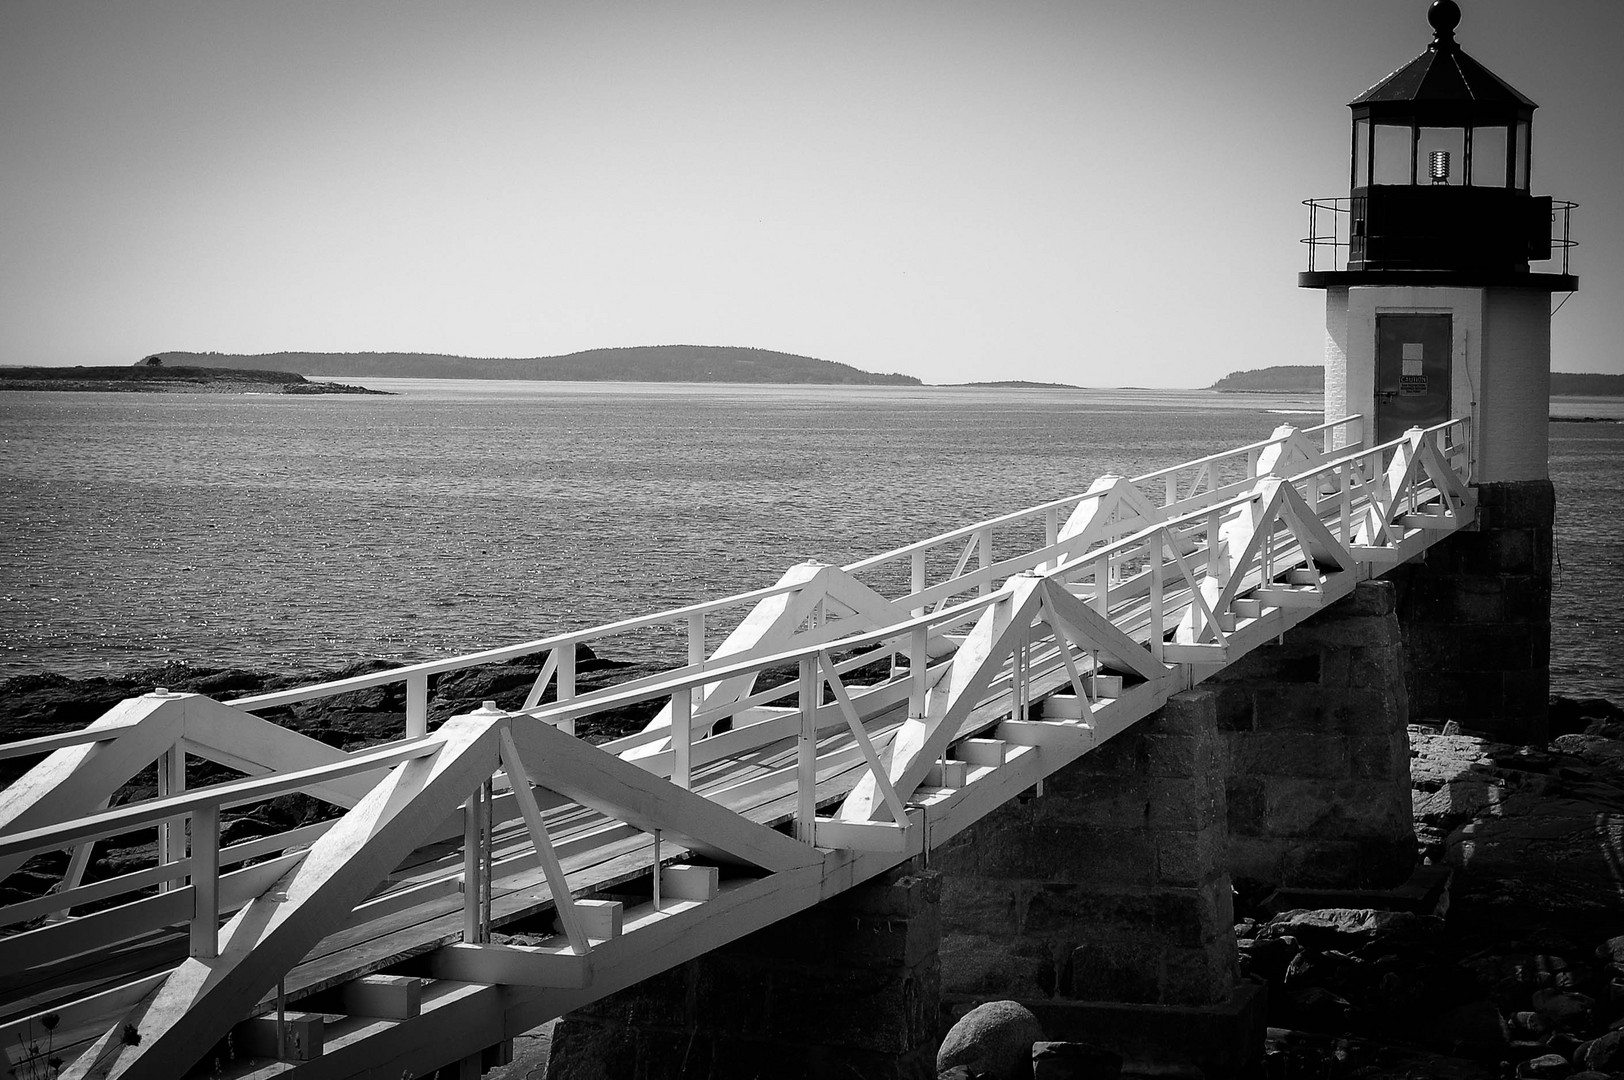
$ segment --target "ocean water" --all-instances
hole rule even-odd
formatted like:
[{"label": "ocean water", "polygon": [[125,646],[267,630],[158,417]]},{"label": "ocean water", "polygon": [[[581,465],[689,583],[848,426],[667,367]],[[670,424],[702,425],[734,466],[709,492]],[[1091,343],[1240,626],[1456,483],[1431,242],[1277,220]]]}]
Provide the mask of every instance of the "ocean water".
[{"label": "ocean water", "polygon": [[[806,557],[839,564],[982,518],[1082,490],[1102,472],[1139,473],[1266,437],[1278,422],[1317,423],[1317,398],[1187,392],[981,390],[965,388],[778,387],[371,380],[395,397],[312,397],[11,392],[0,396],[0,677],[45,669],[74,675],[119,672],[170,660],[310,673],[374,655],[408,661],[520,641],[769,584]],[[1614,524],[1624,512],[1624,424],[1553,424],[1552,469],[1560,494],[1553,682],[1561,692],[1624,697],[1614,661],[1624,640],[1613,597],[1624,584]]]}]

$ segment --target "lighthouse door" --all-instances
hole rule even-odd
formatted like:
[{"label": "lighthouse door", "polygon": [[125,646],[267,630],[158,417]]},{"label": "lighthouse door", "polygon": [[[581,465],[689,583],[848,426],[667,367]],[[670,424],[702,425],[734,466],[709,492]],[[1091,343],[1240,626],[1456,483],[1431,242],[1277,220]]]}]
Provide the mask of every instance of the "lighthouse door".
[{"label": "lighthouse door", "polygon": [[1417,315],[1377,314],[1376,437],[1380,444],[1400,437],[1408,428],[1432,426],[1450,419],[1450,388],[1452,337],[1452,316],[1435,314]]}]

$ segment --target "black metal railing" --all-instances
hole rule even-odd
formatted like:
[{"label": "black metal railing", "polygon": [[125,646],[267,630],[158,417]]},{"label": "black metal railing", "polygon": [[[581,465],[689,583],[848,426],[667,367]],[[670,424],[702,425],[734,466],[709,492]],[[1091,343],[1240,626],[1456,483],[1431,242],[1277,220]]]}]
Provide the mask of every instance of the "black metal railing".
[{"label": "black metal railing", "polygon": [[[1321,271],[1339,271],[1347,269],[1352,246],[1354,222],[1364,220],[1364,215],[1358,204],[1364,202],[1365,196],[1307,199],[1302,202],[1309,210],[1309,233],[1299,241],[1308,247],[1307,271],[1311,273]],[[1570,254],[1579,243],[1571,235],[1572,212],[1579,204],[1568,200],[1552,199],[1550,218],[1550,254],[1548,258],[1532,260],[1538,262],[1560,261],[1559,274],[1570,274]]]},{"label": "black metal railing", "polygon": [[[1339,271],[1346,268],[1350,241],[1352,200],[1348,197],[1303,200],[1303,204],[1309,208],[1309,232],[1300,242],[1308,246],[1308,272],[1326,271]],[[1330,266],[1321,266],[1321,248],[1327,248]]]}]

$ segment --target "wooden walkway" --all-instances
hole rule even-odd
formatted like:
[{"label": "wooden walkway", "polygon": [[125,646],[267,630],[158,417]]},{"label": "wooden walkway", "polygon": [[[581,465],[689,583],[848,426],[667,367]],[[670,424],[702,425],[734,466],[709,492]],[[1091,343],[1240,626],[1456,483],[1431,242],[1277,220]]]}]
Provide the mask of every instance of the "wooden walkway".
[{"label": "wooden walkway", "polygon": [[[0,909],[0,1025],[13,1076],[127,1077],[398,1077],[460,1062],[475,1076],[480,1050],[841,892],[937,845],[1234,660],[1474,518],[1469,424],[1460,420],[1367,448],[1357,416],[1135,478],[1103,477],[1086,492],[951,531],[844,567],[802,563],[769,588],[510,647],[229,702],[158,692],[124,702],[85,730],[0,746],[0,755],[36,762],[0,796],[0,877],[45,852],[71,851],[66,874],[51,894]],[[261,719],[258,710],[395,683],[407,688],[399,741],[347,753]],[[544,653],[543,672],[518,710],[485,708],[428,730],[428,684],[434,675]],[[606,653],[653,630],[684,636],[687,664],[577,695],[574,660],[584,644]],[[342,811],[329,821],[222,847],[224,818],[294,791],[315,796]],[[151,865],[106,881],[84,881],[94,843],[143,831],[159,836]],[[643,701],[661,708],[643,732],[596,747],[574,736],[576,721]],[[245,779],[188,788],[187,758],[225,764]],[[158,796],[119,803],[128,780],[157,763]]]}]

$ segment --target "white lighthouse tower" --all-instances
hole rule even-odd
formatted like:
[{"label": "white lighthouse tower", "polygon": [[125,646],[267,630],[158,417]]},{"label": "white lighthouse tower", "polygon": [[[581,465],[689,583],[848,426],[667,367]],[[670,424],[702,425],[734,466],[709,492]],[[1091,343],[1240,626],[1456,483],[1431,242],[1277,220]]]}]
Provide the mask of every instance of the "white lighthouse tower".
[{"label": "white lighthouse tower", "polygon": [[1397,439],[1408,429],[1463,416],[1471,419],[1472,475],[1480,507],[1478,530],[1456,536],[1423,567],[1403,571],[1412,717],[1457,719],[1508,734],[1540,735],[1548,696],[1550,560],[1554,499],[1547,472],[1551,295],[1578,287],[1567,266],[1569,203],[1533,194],[1533,102],[1465,53],[1454,40],[1462,13],[1454,0],[1436,0],[1427,14],[1435,35],[1427,50],[1352,101],[1350,193],[1347,199],[1311,200],[1310,269],[1299,277],[1300,286],[1326,290],[1326,419],[1361,414],[1367,443]]}]

